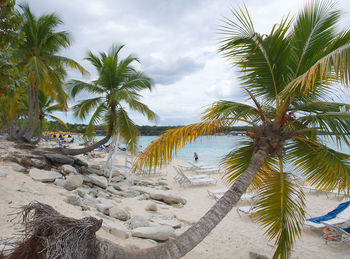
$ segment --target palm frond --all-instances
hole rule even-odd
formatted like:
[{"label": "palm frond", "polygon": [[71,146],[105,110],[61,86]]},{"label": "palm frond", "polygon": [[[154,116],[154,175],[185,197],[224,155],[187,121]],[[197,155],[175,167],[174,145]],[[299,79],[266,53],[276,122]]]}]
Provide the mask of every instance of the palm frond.
[{"label": "palm frond", "polygon": [[125,140],[128,150],[132,152],[132,153],[136,153],[137,149],[138,136],[140,134],[137,126],[130,118],[125,110],[121,108],[119,108],[116,112],[117,116],[118,130],[121,137]]},{"label": "palm frond", "polygon": [[[228,184],[233,184],[245,171],[248,167],[254,152],[254,142],[249,140],[239,141],[236,145],[238,147],[236,148],[222,158],[220,163],[224,171],[223,177]],[[266,160],[254,179],[252,183],[253,187],[256,188],[263,184],[264,180],[271,172],[277,169],[278,161],[273,157],[268,156]]]},{"label": "palm frond", "polygon": [[278,172],[273,172],[267,176],[257,195],[256,210],[257,211],[254,215],[258,223],[266,229],[265,233],[271,240],[275,238],[275,244],[277,247],[273,258],[289,258],[289,253],[297,238],[300,238],[303,225],[305,218],[305,196],[301,187],[292,183],[293,181],[288,173]]},{"label": "palm frond", "polygon": [[303,174],[309,183],[313,185],[318,189],[324,191],[330,191],[335,189],[347,191],[349,194],[350,182],[350,155],[338,152],[313,140],[298,137],[295,141],[286,146],[286,159],[298,170]]},{"label": "palm frond", "polygon": [[68,127],[65,122],[58,118],[58,117],[51,115],[49,115],[47,116],[54,120],[65,126],[66,129],[68,129]]},{"label": "palm frond", "polygon": [[100,86],[96,85],[93,83],[88,83],[78,80],[71,80],[67,82],[67,85],[69,89],[70,94],[74,99],[76,96],[76,95],[84,91],[85,91],[91,94],[103,94],[105,93],[105,89],[101,88]]},{"label": "palm frond", "polygon": [[104,116],[104,114],[107,110],[105,103],[100,103],[93,114],[92,115],[89,122],[88,126],[87,126],[85,131],[85,135],[89,137],[93,136],[95,133],[95,127],[96,125],[100,125],[101,120]]},{"label": "palm frond", "polygon": [[157,121],[158,117],[147,105],[136,100],[131,100],[128,104],[130,109],[138,112],[145,116],[146,116],[149,121],[153,121],[153,122]]},{"label": "palm frond", "polygon": [[224,129],[227,125],[227,121],[222,119],[217,119],[188,125],[180,128],[172,129],[168,130],[146,148],[143,153],[138,156],[135,162],[134,167],[134,171],[140,169],[147,172],[158,167],[168,164],[177,153],[178,150],[185,145],[194,141],[201,136],[214,134]]},{"label": "palm frond", "polygon": [[80,101],[80,102],[72,107],[72,109],[74,113],[75,116],[79,117],[84,120],[86,117],[91,111],[93,109],[97,107],[99,107],[98,106],[102,100],[102,98],[100,97],[95,97],[97,98],[93,98],[85,100]]}]

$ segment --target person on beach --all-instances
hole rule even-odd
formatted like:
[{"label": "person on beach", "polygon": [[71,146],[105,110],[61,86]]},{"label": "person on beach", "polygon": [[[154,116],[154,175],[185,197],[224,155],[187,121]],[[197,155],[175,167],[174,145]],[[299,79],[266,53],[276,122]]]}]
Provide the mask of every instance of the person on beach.
[{"label": "person on beach", "polygon": [[198,159],[198,155],[195,151],[194,154],[194,159],[196,163]]}]

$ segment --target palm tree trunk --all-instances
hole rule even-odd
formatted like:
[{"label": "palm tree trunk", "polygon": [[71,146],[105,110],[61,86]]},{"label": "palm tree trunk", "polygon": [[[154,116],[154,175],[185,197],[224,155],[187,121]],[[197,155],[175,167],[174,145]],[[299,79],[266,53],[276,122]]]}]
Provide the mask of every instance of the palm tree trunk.
[{"label": "palm tree trunk", "polygon": [[27,86],[28,100],[28,114],[26,122],[23,128],[19,133],[19,136],[17,137],[23,137],[24,135],[29,129],[32,122],[33,114],[33,103],[34,105],[33,98],[33,94],[32,90],[30,86]]},{"label": "palm tree trunk", "polygon": [[100,251],[97,257],[102,259],[121,258],[133,259],[156,258],[162,259],[173,258],[180,258],[189,252],[205,238],[227,214],[240,199],[240,198],[250,185],[252,181],[263,164],[268,154],[267,148],[258,150],[254,153],[247,169],[229,189],[203,217],[199,221],[180,236],[165,243],[151,248],[134,251],[131,251],[118,245],[112,244],[111,242],[98,238]]},{"label": "palm tree trunk", "polygon": [[40,106],[38,94],[38,89],[34,89],[34,94],[33,92],[34,98],[34,114],[32,123],[30,129],[24,134],[24,138],[30,143],[33,136],[39,120],[40,112]]},{"label": "palm tree trunk", "polygon": [[40,127],[40,131],[37,139],[31,143],[35,145],[39,143],[42,138],[43,126],[43,118],[40,117],[39,119]]}]

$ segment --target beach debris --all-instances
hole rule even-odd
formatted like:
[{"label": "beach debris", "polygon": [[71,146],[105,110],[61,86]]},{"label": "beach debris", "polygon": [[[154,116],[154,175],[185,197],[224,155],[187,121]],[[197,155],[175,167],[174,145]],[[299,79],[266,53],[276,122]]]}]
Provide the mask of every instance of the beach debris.
[{"label": "beach debris", "polygon": [[83,177],[79,175],[69,175],[63,183],[63,187],[67,190],[70,191],[74,190],[79,187],[83,184]]},{"label": "beach debris", "polygon": [[145,210],[148,211],[157,211],[158,209],[156,203],[152,202],[150,202],[146,205]]},{"label": "beach debris", "polygon": [[44,182],[53,182],[58,178],[62,178],[62,175],[59,173],[55,171],[51,171],[43,170],[35,168],[32,168],[29,172],[29,174],[33,180]]},{"label": "beach debris", "polygon": [[87,177],[90,178],[92,183],[100,187],[105,189],[106,187],[107,189],[108,184],[107,179],[103,176],[99,176],[95,174],[92,174]]},{"label": "beach debris", "polygon": [[184,199],[178,196],[167,194],[159,194],[151,193],[150,196],[150,198],[156,200],[165,202],[165,203],[170,205],[177,204],[181,204],[185,205],[187,201]]},{"label": "beach debris", "polygon": [[66,164],[61,166],[61,170],[60,170],[63,175],[76,174],[77,174],[77,171],[73,166]]},{"label": "beach debris", "polygon": [[7,173],[1,170],[0,171],[0,177],[6,177],[7,175]]},{"label": "beach debris", "polygon": [[48,159],[52,164],[57,165],[61,165],[66,164],[73,165],[75,160],[71,157],[64,155],[60,154],[48,153],[43,155],[45,156],[44,157]]},{"label": "beach debris", "polygon": [[130,219],[130,213],[119,207],[115,206],[113,206],[113,207],[109,209],[109,216],[117,219],[122,221],[126,221]]},{"label": "beach debris", "polygon": [[71,196],[68,196],[66,200],[67,202],[68,203],[74,206],[78,206],[80,207],[82,206],[82,202],[80,198],[80,197],[73,195],[69,195]]},{"label": "beach debris", "polygon": [[131,235],[134,237],[137,237],[150,239],[158,241],[165,241],[169,239],[171,237],[175,235],[175,232],[173,228],[169,226],[164,225],[162,226],[146,227],[142,227],[136,228],[131,231]]}]

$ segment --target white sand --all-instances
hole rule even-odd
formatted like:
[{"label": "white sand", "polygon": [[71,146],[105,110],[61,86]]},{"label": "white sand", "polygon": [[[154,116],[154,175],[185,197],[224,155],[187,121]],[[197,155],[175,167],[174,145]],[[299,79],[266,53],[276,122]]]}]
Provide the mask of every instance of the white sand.
[{"label": "white sand", "polygon": [[[55,185],[33,181],[28,175],[13,171],[10,163],[1,161],[0,170],[7,172],[7,177],[0,177],[0,239],[11,237],[15,232],[15,227],[11,221],[13,217],[8,214],[15,212],[14,208],[28,203],[32,201],[37,201],[49,204],[64,215],[76,218],[97,214],[95,210],[84,212],[64,201],[64,198],[71,193]],[[249,258],[250,251],[271,257],[274,251],[273,241],[268,241],[264,234],[264,230],[245,215],[239,215],[234,208],[215,229],[195,248],[183,258],[207,259],[212,258]],[[142,189],[146,191],[179,195],[187,200],[187,204],[182,208],[176,208],[158,205],[159,212],[165,215],[172,216],[189,221],[196,221],[216,202],[206,194],[208,189],[224,188],[224,184],[219,180],[217,186],[191,187],[185,188],[176,184],[173,179],[175,172],[172,166],[168,166],[168,175],[164,177],[172,189],[168,191],[161,191],[146,187],[137,186],[137,189]],[[328,242],[328,244],[320,237],[321,231],[315,231],[305,226],[301,240],[297,242],[292,252],[292,258],[349,258],[350,248],[343,243],[335,242]],[[328,199],[325,194],[307,193],[307,214],[313,216],[319,216],[336,207],[342,199],[330,194]],[[139,200],[135,198],[124,198],[119,205],[130,211],[131,215],[141,214],[146,217],[150,216],[150,212],[145,211],[144,207],[150,202],[146,200]],[[124,245],[135,245],[141,248],[155,245],[154,242],[138,238],[120,239],[100,229],[98,235],[109,239],[114,242]],[[11,143],[1,140],[0,156],[14,150]],[[155,181],[158,177],[147,177],[146,180]],[[118,162],[123,164],[123,157],[119,156]],[[241,202],[237,205],[248,205],[247,201]],[[130,187],[127,183],[123,183],[122,187],[126,188]],[[122,226],[123,222],[115,220],[116,224]],[[179,161],[173,161],[173,164],[184,163]],[[177,234],[183,232],[186,228],[182,228]],[[18,188],[26,191],[19,193]],[[87,161],[94,164],[93,160]],[[219,178],[219,174],[214,176]]]}]

